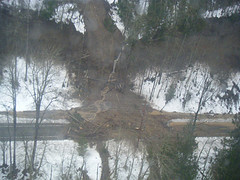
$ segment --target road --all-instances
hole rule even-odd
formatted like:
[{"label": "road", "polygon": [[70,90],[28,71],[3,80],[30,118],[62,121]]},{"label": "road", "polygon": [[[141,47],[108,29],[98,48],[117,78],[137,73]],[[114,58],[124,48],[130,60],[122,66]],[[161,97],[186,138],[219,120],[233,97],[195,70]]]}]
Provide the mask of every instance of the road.
[{"label": "road", "polygon": [[[41,140],[61,140],[66,139],[67,128],[68,128],[66,124],[52,123],[44,123],[43,125],[42,123],[39,129],[39,135],[38,139]],[[34,136],[35,129],[34,124],[28,123],[18,123],[16,133],[16,139],[20,141],[23,140],[33,140]],[[11,136],[11,139],[13,139],[13,124],[1,123],[0,124],[0,141],[9,141]]]}]

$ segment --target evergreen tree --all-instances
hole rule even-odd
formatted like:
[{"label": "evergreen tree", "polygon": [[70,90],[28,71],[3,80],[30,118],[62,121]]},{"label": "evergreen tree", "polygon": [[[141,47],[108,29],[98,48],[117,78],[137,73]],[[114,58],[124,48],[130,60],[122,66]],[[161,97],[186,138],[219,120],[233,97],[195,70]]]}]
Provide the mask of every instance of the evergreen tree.
[{"label": "evergreen tree", "polygon": [[231,135],[231,139],[225,139],[223,142],[223,149],[219,150],[211,169],[211,175],[212,179],[216,179],[217,180],[221,179],[230,180],[238,180],[240,179],[240,175],[239,171],[240,167],[240,111],[239,113],[235,115],[233,122],[235,124],[236,128],[232,131]]}]

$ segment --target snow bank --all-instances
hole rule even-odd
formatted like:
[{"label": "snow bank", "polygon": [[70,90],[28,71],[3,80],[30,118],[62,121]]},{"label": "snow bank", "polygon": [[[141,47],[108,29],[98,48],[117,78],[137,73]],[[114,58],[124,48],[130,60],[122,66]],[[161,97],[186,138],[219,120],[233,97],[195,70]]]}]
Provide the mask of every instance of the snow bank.
[{"label": "snow bank", "polygon": [[[48,86],[44,97],[42,101],[42,110],[46,108],[51,100],[54,100],[48,110],[59,109],[66,110],[75,107],[80,107],[81,105],[80,100],[71,98],[71,94],[73,93],[74,89],[69,83],[66,68],[62,65],[54,65],[51,70],[51,81]],[[28,81],[25,82],[25,59],[18,57],[17,60],[17,72],[19,77],[18,84],[19,84],[17,94],[17,111],[35,110],[34,102],[32,96],[34,94],[33,89],[33,81],[32,83],[33,75],[33,65],[29,64],[28,71]],[[0,111],[11,110],[12,106],[12,102],[11,83],[10,68],[5,67],[3,71],[3,79],[0,85]],[[37,68],[39,67],[34,67]]]},{"label": "snow bank", "polygon": [[[184,70],[176,72],[161,73],[160,69],[146,70],[144,74],[138,74],[133,81],[135,85],[134,93],[143,95],[147,101],[151,103],[153,107],[159,110],[163,109],[164,111],[173,112],[182,112],[193,113],[197,111],[198,105],[202,95],[202,105],[199,113],[237,113],[238,111],[240,102],[238,88],[236,87],[240,87],[240,73],[231,74],[228,79],[224,82],[220,82],[217,76],[213,76],[210,74],[209,67],[200,64],[196,64],[192,67],[189,67]],[[225,97],[230,94],[234,95],[234,99],[227,100],[227,99],[224,100]],[[207,88],[205,87],[208,86],[207,91],[202,94],[203,90]]]}]

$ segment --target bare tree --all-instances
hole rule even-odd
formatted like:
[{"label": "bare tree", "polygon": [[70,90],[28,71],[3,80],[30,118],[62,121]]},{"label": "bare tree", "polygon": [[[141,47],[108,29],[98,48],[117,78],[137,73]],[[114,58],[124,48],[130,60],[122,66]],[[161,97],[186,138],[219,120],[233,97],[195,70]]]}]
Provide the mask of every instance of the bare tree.
[{"label": "bare tree", "polygon": [[[55,90],[51,89],[52,84],[54,79],[55,73],[53,69],[54,64],[53,60],[58,57],[59,53],[59,49],[52,47],[48,47],[45,49],[38,49],[41,53],[37,52],[33,57],[30,67],[31,69],[31,73],[29,73],[29,77],[28,78],[32,84],[30,89],[26,84],[26,87],[32,98],[34,103],[35,109],[35,131],[34,138],[33,149],[31,157],[31,167],[34,171],[35,155],[36,157],[37,145],[38,136],[40,125],[44,118],[44,116],[46,112],[51,105],[57,98],[57,96]],[[44,99],[47,94],[50,94],[52,97],[48,100],[47,104],[44,108],[42,103]],[[41,110],[42,108],[43,112],[41,114]]]},{"label": "bare tree", "polygon": [[5,141],[2,141],[1,143],[2,157],[2,167],[6,165],[6,153],[7,145]]},{"label": "bare tree", "polygon": [[[31,165],[34,170],[34,162],[36,154],[37,144],[39,127],[43,119],[43,114],[41,115],[40,113],[43,99],[47,92],[47,89],[52,82],[52,76],[51,71],[53,67],[53,62],[48,60],[47,60],[44,62],[42,67],[37,66],[35,63],[33,64],[32,73],[32,80],[31,78],[32,84],[32,91],[28,91],[30,92],[34,102],[36,114],[35,115],[35,127],[34,142],[32,155],[31,160]],[[45,108],[45,112],[46,111],[53,101],[50,101],[48,106]]]},{"label": "bare tree", "polygon": [[198,114],[199,114],[201,109],[206,103],[213,95],[214,93],[211,89],[212,80],[208,72],[209,71],[205,72],[203,79],[201,88],[199,92],[201,93],[200,95],[198,104],[197,109],[194,116],[193,123],[193,130],[194,130],[196,126],[196,122],[198,118]]},{"label": "bare tree", "polygon": [[[7,92],[4,92],[6,96],[10,97],[12,106],[13,120],[13,157],[12,155],[13,160],[12,164],[11,164],[13,172],[10,173],[13,173],[16,169],[16,135],[17,117],[17,97],[19,86],[18,70],[17,64],[18,58],[15,56],[14,56],[12,61],[9,66],[7,70],[8,71],[7,80],[5,87]],[[7,119],[8,117],[8,109],[9,108],[5,107],[7,111]],[[9,135],[11,135],[10,133]]]},{"label": "bare tree", "polygon": [[18,80],[17,69],[17,57],[15,57],[14,62],[10,70],[11,76],[11,82],[12,98],[13,114],[13,121],[14,127],[13,142],[14,140],[13,149],[13,170],[17,169],[16,168],[16,132],[17,116],[17,92],[19,84]]}]

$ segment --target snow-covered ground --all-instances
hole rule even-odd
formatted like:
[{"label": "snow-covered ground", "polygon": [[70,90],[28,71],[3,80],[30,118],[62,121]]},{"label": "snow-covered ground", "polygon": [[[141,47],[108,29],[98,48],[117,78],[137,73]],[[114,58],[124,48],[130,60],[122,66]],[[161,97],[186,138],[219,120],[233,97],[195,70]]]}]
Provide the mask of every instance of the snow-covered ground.
[{"label": "snow-covered ground", "polygon": [[[154,108],[170,112],[186,112],[193,113],[197,111],[198,105],[202,96],[202,102],[201,106],[200,113],[234,113],[238,112],[240,102],[238,88],[236,87],[240,87],[240,72],[231,74],[228,79],[222,82],[218,79],[218,77],[210,74],[209,67],[200,64],[196,64],[192,67],[189,67],[184,70],[178,72],[166,73],[161,73],[161,70],[159,69],[146,70],[145,73],[139,74],[136,77],[133,81],[135,85],[134,93],[140,94],[145,97],[146,100],[151,103]],[[226,95],[230,95],[232,92],[236,100],[223,100]],[[207,86],[207,90],[205,93],[204,90]]]},{"label": "snow-covered ground", "polygon": [[[76,31],[77,31],[83,34],[85,33],[86,29],[85,30],[85,25],[83,17],[78,8],[76,4],[72,3],[62,3],[62,4],[58,6],[55,10],[55,12],[51,19],[52,20],[53,20],[57,23],[62,23],[69,24],[70,22],[74,24]],[[43,4],[43,0],[3,0],[3,3],[9,6],[13,6],[17,7],[21,6],[23,8],[27,9],[29,5],[29,9],[40,12],[39,11],[45,8]]]},{"label": "snow-covered ground", "polygon": [[[69,24],[70,22],[73,23],[77,31],[84,34],[86,30],[83,16],[79,10],[76,4],[72,3],[62,3],[62,4],[58,6],[55,10],[55,14],[53,15],[51,19],[55,21],[57,23],[62,23]],[[239,13],[240,9],[240,5],[238,4],[236,5],[227,7],[224,9],[220,8],[220,9],[209,11],[211,10],[209,10],[202,14],[203,19],[204,18],[211,18],[215,17],[219,18],[221,17],[230,16],[233,14]],[[36,11],[40,11],[41,9],[45,8],[43,4],[43,0],[3,0],[2,2],[10,6],[20,6],[24,8],[28,8],[28,4],[29,4],[29,8]],[[119,16],[118,12],[118,8],[116,4],[119,0],[105,0],[111,6],[109,14],[114,22],[116,26],[122,33],[126,38],[128,36],[126,30],[125,32],[125,27]],[[147,14],[149,4],[149,0],[140,0],[136,5],[136,12],[140,15]],[[141,36],[139,33],[139,38],[140,40]]]},{"label": "snow-covered ground", "polygon": [[20,6],[27,9],[28,7],[29,4],[29,9],[40,11],[39,10],[44,7],[42,7],[43,5],[43,1],[45,0],[2,0],[3,3],[10,6],[16,6],[16,7]]},{"label": "snow-covered ground", "polygon": [[[81,174],[81,169],[86,170],[89,177],[93,180],[100,179],[101,175],[102,167],[102,162],[99,154],[96,150],[95,146],[91,147],[86,144],[81,147],[76,143],[71,140],[64,140],[62,141],[38,141],[38,153],[36,162],[39,163],[43,157],[43,161],[40,170],[40,174],[39,179],[60,179],[60,177],[66,176],[68,180],[68,178],[73,179]],[[109,163],[111,178],[120,180],[130,178],[130,180],[147,179],[149,171],[149,165],[147,161],[147,154],[143,144],[139,142],[139,147],[137,148],[132,145],[129,141],[125,140],[118,141],[112,140],[106,141],[106,143],[109,154]],[[17,141],[17,168],[24,168],[25,162],[25,147],[23,142]],[[2,152],[3,154],[2,148],[5,147],[6,151],[6,160],[9,165],[9,142],[4,146],[3,142],[0,142],[1,149],[0,150],[0,163],[2,163]],[[28,144],[28,151],[30,155],[32,144],[32,140]],[[4,175],[0,173],[0,179],[4,179],[3,177]],[[44,149],[46,147],[44,155],[43,156]]]},{"label": "snow-covered ground", "polygon": [[[202,13],[202,17],[205,18],[218,18],[230,16],[234,14],[238,14],[240,11],[240,5],[238,2],[238,4],[231,6],[224,8],[226,9],[221,8],[214,10],[207,10],[206,12]],[[118,3],[118,0],[106,0],[104,1],[108,2],[111,7],[110,10],[109,14],[117,27],[122,33],[125,37],[128,37],[128,33],[127,33],[124,25],[118,13],[118,8],[116,4]],[[137,4],[136,2],[136,11],[138,14],[139,15],[147,14],[149,5],[149,0],[139,0]],[[174,14],[176,12],[172,11],[174,12],[168,11],[172,14],[169,16],[175,17]],[[139,39],[141,39],[141,34],[139,34]]]},{"label": "snow-covered ground", "polygon": [[[196,137],[196,139],[195,139],[198,144],[198,147],[195,153],[196,153],[198,160],[198,164],[201,172],[205,175],[207,175],[210,166],[212,161],[215,157],[217,152],[216,153],[216,149],[221,149],[222,147],[221,141],[225,138],[222,137]],[[201,179],[202,178],[202,174],[199,172],[197,176],[197,179]]]},{"label": "snow-covered ground", "polygon": [[[102,170],[102,161],[99,154],[96,150],[96,146],[89,146],[88,143],[80,145],[71,140],[55,141],[39,141],[38,144],[37,158],[36,163],[39,163],[43,157],[42,165],[40,169],[40,175],[37,179],[59,179],[64,176],[68,179],[74,179],[74,177],[80,176],[82,171],[80,170],[85,170],[90,178],[93,180],[100,179]],[[118,180],[126,179],[130,176],[129,180],[143,179],[147,179],[149,172],[149,164],[147,160],[147,153],[145,147],[141,142],[137,149],[129,140],[108,140],[106,143],[109,154],[109,163],[111,179],[120,179]],[[222,148],[221,141],[224,137],[197,137],[196,140],[198,147],[195,153],[197,157],[201,172],[206,175],[208,173],[211,162],[216,156],[216,148]],[[19,141],[17,143],[17,165],[19,169],[24,168],[25,162],[25,146],[23,142]],[[3,142],[0,142],[0,163],[2,163],[3,147],[6,151],[6,160],[9,165],[9,143],[4,144]],[[32,141],[28,141],[28,152],[31,152]],[[4,174],[0,173],[0,179],[4,179]],[[197,179],[201,179],[201,173],[199,172]],[[45,153],[43,154],[45,148]]]},{"label": "snow-covered ground", "polygon": [[[100,179],[101,175],[101,159],[98,153],[94,147],[85,146],[84,153],[80,153],[78,144],[71,140],[64,140],[62,141],[38,141],[38,151],[36,159],[36,163],[38,163],[38,165],[42,158],[42,165],[40,169],[40,174],[37,179],[43,180],[48,179],[57,180],[62,178],[60,177],[66,177],[63,179],[74,179],[80,176],[81,170],[85,170],[88,176],[93,180]],[[23,170],[25,163],[25,146],[23,142],[17,141],[17,167]],[[0,163],[2,163],[2,148],[5,147],[6,151],[6,159],[9,165],[9,147],[6,143],[4,147],[3,142],[0,142],[0,147],[2,147],[0,151]],[[28,152],[31,153],[32,141],[28,142]],[[0,173],[0,179],[6,179],[1,171]],[[18,178],[19,179],[21,178],[20,174]]]},{"label": "snow-covered ground", "polygon": [[121,180],[126,179],[130,176],[130,179],[133,180],[143,179],[147,179],[149,172],[149,164],[147,160],[147,154],[145,148],[142,143],[139,143],[139,147],[138,148],[134,147],[132,143],[126,140],[114,141],[116,140],[111,140],[107,142],[107,146],[109,153],[110,157],[109,158],[109,164],[110,170],[112,175],[111,176],[112,179],[117,179]]},{"label": "snow-covered ground", "polygon": [[[68,78],[66,69],[64,65],[53,64],[50,71],[48,84],[46,89],[45,94],[42,100],[42,110],[48,106],[51,101],[53,101],[48,109],[60,109],[64,110],[73,108],[74,107],[80,107],[81,105],[80,100],[71,98],[71,94],[74,92],[73,88],[70,84]],[[35,110],[34,99],[33,101],[34,91],[34,84],[36,89],[37,82],[39,86],[43,76],[42,76],[44,72],[46,67],[42,67],[41,64],[37,64],[30,63],[28,69],[28,79],[29,80],[25,81],[25,59],[18,57],[17,60],[18,87],[17,94],[17,111]],[[12,101],[11,78],[11,67],[5,67],[3,71],[3,78],[0,85],[0,111],[12,110]],[[38,81],[34,80],[34,76],[35,78],[38,71]]]},{"label": "snow-covered ground", "polygon": [[[109,14],[113,21],[116,26],[125,37],[128,37],[128,31],[127,33],[124,24],[121,19],[118,12],[119,10],[118,6],[116,5],[118,2],[118,0],[104,0],[109,3],[110,7],[111,7],[110,10]],[[136,10],[139,15],[142,15],[147,13],[148,7],[149,5],[149,1],[147,0],[140,0],[136,5]],[[139,39],[141,39],[141,34],[138,35]]]},{"label": "snow-covered ground", "polygon": [[73,23],[75,27],[76,31],[78,31],[82,33],[83,34],[85,33],[86,29],[85,30],[85,25],[83,17],[79,11],[76,4],[71,3],[68,3],[61,5],[56,9],[55,8],[55,13],[52,18],[53,19],[54,19],[56,23],[64,23],[69,24],[69,22]]},{"label": "snow-covered ground", "polygon": [[114,3],[113,5],[114,1],[116,3],[119,1],[117,0],[106,0],[109,4],[111,7],[109,14],[114,22],[114,23],[119,30],[120,30],[123,35],[125,35],[125,28],[123,22],[122,23],[121,19],[118,14],[118,8]]},{"label": "snow-covered ground", "polygon": [[221,8],[216,10],[208,11],[205,12],[202,16],[205,18],[217,18],[230,16],[234,14],[239,14],[240,12],[240,4],[232,6],[231,6],[224,8],[226,9]]}]

